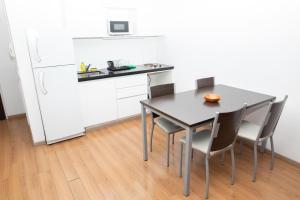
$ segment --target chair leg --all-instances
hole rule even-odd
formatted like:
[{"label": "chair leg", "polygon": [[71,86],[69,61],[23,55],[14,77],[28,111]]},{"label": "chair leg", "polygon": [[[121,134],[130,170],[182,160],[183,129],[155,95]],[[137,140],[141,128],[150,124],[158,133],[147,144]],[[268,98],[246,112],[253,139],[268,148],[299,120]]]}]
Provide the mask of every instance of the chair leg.
[{"label": "chair leg", "polygon": [[183,155],[183,145],[184,145],[181,141],[180,148],[180,153],[179,168],[179,177],[182,177],[182,169]]},{"label": "chair leg", "polygon": [[221,160],[220,158],[221,165],[224,165],[225,156],[225,152],[224,151],[221,155]]},{"label": "chair leg", "polygon": [[265,149],[267,144],[267,140],[265,140],[265,142],[264,140],[260,146],[260,152],[263,153],[265,152]]},{"label": "chair leg", "polygon": [[205,161],[205,199],[208,199],[209,189],[209,160],[206,154]]},{"label": "chair leg", "polygon": [[167,141],[167,167],[169,167],[169,161],[170,147],[170,134],[168,134]]},{"label": "chair leg", "polygon": [[155,124],[153,120],[152,122],[151,132],[150,145],[150,152],[152,152],[152,148],[153,138],[154,128]]},{"label": "chair leg", "polygon": [[233,185],[235,182],[235,178],[236,170],[235,163],[234,148],[233,148],[229,151],[231,151],[231,155],[232,169],[231,184]]},{"label": "chair leg", "polygon": [[271,157],[270,170],[273,170],[274,166],[275,156],[274,147],[273,138],[271,135],[270,139],[271,147]]},{"label": "chair leg", "polygon": [[254,147],[254,159],[253,174],[252,181],[255,182],[256,181],[256,177],[257,165],[257,145],[255,142]]},{"label": "chair leg", "polygon": [[174,144],[175,136],[175,134],[172,134],[172,144]]},{"label": "chair leg", "polygon": [[191,156],[192,161],[194,157],[194,149],[192,149]]},{"label": "chair leg", "polygon": [[244,141],[240,140],[239,149],[239,154],[242,154],[243,146],[243,142]]}]

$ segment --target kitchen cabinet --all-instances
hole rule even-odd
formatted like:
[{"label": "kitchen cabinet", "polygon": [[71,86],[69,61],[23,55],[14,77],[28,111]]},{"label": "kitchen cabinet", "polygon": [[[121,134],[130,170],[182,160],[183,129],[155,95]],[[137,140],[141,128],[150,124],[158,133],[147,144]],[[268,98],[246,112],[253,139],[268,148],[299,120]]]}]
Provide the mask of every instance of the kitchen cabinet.
[{"label": "kitchen cabinet", "polygon": [[153,86],[154,85],[163,84],[172,82],[172,71],[162,71],[164,72],[151,73],[147,74],[147,73],[117,77],[107,78],[97,80],[81,82],[79,84],[81,108],[83,114],[84,126],[87,127],[104,123],[140,114],[140,100],[147,99],[148,89],[149,85]]},{"label": "kitchen cabinet", "polygon": [[114,80],[116,80],[115,83],[116,88],[119,88],[117,89],[132,87],[140,85],[147,85],[147,74],[145,73],[143,74],[131,75],[127,76],[119,77]]},{"label": "kitchen cabinet", "polygon": [[139,2],[139,0],[103,0],[103,3],[104,7],[111,8],[136,8],[138,6]]},{"label": "kitchen cabinet", "polygon": [[81,108],[83,115],[84,122],[84,126],[86,127],[112,121],[117,119],[117,108],[116,95],[114,83],[114,78],[110,79],[107,79],[91,81],[84,82],[79,84],[80,98]]},{"label": "kitchen cabinet", "polygon": [[73,38],[106,38],[110,36],[107,33],[107,22],[109,19],[114,20],[127,20],[131,21],[134,25],[133,31],[134,35],[141,36],[158,36],[163,34],[158,32],[158,28],[157,26],[159,21],[154,13],[155,13],[154,3],[150,2],[141,2],[137,0],[78,0],[74,1],[70,0],[64,0],[64,4],[63,6],[65,26],[71,31]]},{"label": "kitchen cabinet", "polygon": [[118,114],[118,118],[123,118],[135,115],[139,113],[140,113],[140,100],[146,99],[147,97],[147,74],[139,74],[137,75],[133,75],[122,77],[117,78],[116,77],[115,82],[117,97]]},{"label": "kitchen cabinet", "polygon": [[147,99],[147,94],[142,95],[136,96],[120,99],[117,100],[118,110],[118,118],[124,118],[135,115],[140,114],[141,110],[140,101],[143,100]]},{"label": "kitchen cabinet", "polygon": [[77,1],[69,0],[65,0],[65,9],[64,7],[65,13],[65,24],[66,28],[70,30],[72,34],[73,38],[90,37],[98,37],[107,35],[106,22],[105,14],[105,10],[103,6],[103,1],[99,0],[75,0]]},{"label": "kitchen cabinet", "polygon": [[136,25],[135,29],[138,34],[138,35],[149,36],[162,36],[163,34],[160,27],[163,23],[162,24],[162,19],[156,14],[158,11],[155,6],[155,2],[151,1],[146,1],[148,2],[143,1],[143,3],[138,7],[136,15]]},{"label": "kitchen cabinet", "polygon": [[119,77],[103,79],[99,80],[89,81],[79,83],[81,110],[83,114],[84,126],[87,127],[115,120],[120,118],[129,117],[138,114],[140,111],[140,105],[139,100],[147,98],[147,74],[138,74],[129,76]]},{"label": "kitchen cabinet", "polygon": [[147,90],[147,85],[138,85],[136,86],[128,87],[126,88],[116,89],[117,94],[117,98],[120,99],[130,97],[146,94]]}]

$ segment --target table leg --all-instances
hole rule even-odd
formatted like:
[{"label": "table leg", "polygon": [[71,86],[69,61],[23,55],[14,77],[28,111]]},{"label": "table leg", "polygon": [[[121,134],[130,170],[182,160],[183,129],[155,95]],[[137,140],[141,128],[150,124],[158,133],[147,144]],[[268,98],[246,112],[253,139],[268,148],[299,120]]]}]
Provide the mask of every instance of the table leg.
[{"label": "table leg", "polygon": [[189,196],[190,182],[190,175],[191,161],[192,147],[192,143],[193,129],[190,129],[190,128],[185,131],[187,131],[186,136],[185,154],[185,161],[184,178],[184,192],[183,192],[185,196]]},{"label": "table leg", "polygon": [[143,148],[143,157],[144,161],[147,161],[148,159],[147,140],[147,132],[146,115],[146,110],[143,104],[141,104],[141,112],[142,128],[142,132]]}]

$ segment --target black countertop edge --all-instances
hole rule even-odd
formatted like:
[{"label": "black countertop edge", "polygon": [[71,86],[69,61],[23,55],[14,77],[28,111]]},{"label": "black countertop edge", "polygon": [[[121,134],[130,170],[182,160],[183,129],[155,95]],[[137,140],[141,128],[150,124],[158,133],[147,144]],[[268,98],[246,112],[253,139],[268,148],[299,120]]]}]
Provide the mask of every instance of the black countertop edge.
[{"label": "black countertop edge", "polygon": [[138,67],[135,69],[121,71],[115,72],[108,71],[107,69],[101,69],[100,71],[104,72],[104,73],[97,76],[84,77],[80,77],[80,75],[78,75],[78,82],[82,82],[94,80],[101,79],[116,77],[131,75],[138,74],[154,72],[164,71],[168,70],[172,70],[175,68],[172,66],[161,66],[163,67],[158,67],[154,68],[154,67],[149,68],[143,67],[142,68]]}]

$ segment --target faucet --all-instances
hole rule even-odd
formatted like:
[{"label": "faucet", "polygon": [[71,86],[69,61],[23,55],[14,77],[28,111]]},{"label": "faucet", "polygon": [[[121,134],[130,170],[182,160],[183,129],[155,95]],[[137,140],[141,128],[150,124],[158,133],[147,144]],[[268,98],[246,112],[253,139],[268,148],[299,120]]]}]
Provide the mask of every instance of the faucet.
[{"label": "faucet", "polygon": [[86,72],[89,72],[89,68],[91,67],[91,64],[88,64],[86,67]]}]

